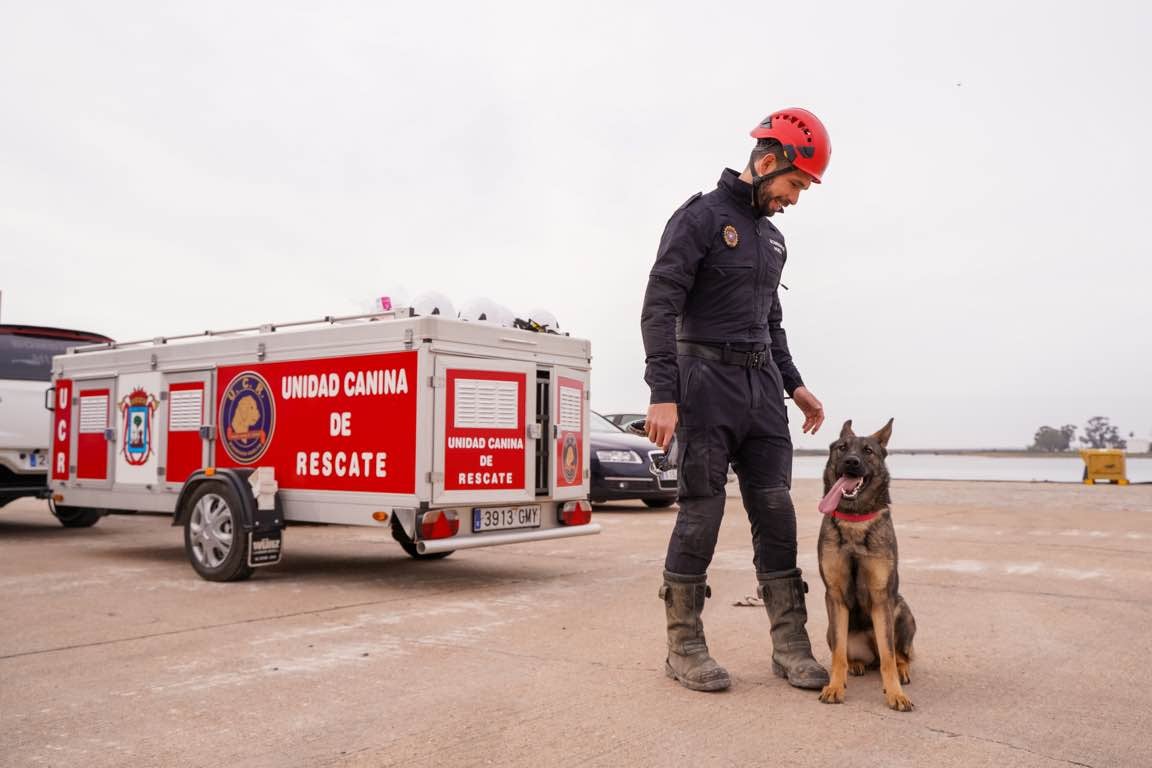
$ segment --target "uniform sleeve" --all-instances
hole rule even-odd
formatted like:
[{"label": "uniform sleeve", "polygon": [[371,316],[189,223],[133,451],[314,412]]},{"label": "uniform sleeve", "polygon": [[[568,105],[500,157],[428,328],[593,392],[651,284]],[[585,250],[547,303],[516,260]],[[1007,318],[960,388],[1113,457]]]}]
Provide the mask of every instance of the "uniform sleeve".
[{"label": "uniform sleeve", "polygon": [[768,326],[771,342],[772,357],[781,374],[782,381],[787,394],[791,397],[797,388],[804,385],[801,375],[794,363],[788,346],[786,332],[782,325],[782,310],[777,289],[772,298],[772,307],[768,316]]},{"label": "uniform sleeve", "polygon": [[677,362],[676,334],[677,320],[682,312],[687,296],[695,281],[696,271],[707,250],[707,238],[702,232],[698,214],[690,206],[695,197],[671,217],[662,236],[655,263],[650,273],[641,313],[641,329],[646,357],[645,380],[651,391],[650,403],[679,402],[679,374]]}]

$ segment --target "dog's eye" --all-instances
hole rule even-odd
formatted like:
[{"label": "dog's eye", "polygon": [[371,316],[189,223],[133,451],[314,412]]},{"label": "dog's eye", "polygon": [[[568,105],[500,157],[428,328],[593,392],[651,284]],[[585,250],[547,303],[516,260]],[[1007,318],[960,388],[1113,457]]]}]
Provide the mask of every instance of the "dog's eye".
[{"label": "dog's eye", "polygon": [[833,447],[835,451],[841,451],[845,450],[846,446],[844,443],[839,443],[833,446]]},{"label": "dog's eye", "polygon": [[864,452],[869,455],[872,455],[874,452],[872,448],[865,446],[864,448]]}]

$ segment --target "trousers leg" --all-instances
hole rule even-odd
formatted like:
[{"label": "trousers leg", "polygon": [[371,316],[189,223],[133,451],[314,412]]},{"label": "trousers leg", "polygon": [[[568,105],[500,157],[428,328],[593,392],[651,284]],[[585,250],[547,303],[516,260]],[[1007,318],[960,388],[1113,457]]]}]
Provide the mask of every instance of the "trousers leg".
[{"label": "trousers leg", "polygon": [[755,568],[758,573],[785,571],[795,568],[797,564],[797,532],[795,510],[787,487],[766,487],[755,485],[741,477],[740,485],[743,501],[750,523],[753,542]]},{"label": "trousers leg", "polygon": [[736,454],[733,463],[740,482],[741,494],[751,527],[754,550],[754,560],[757,572],[785,571],[796,567],[797,548],[795,511],[790,495],[792,459],[792,447],[786,423],[776,424],[768,423],[759,433],[746,437]]},{"label": "trousers leg", "polygon": [[748,409],[748,389],[742,369],[689,357],[680,357],[682,380],[688,382],[685,387],[687,396],[681,404],[681,420],[677,432],[679,447],[679,512],[668,546],[665,566],[667,571],[687,575],[705,574],[713,556],[724,511],[729,458],[740,439],[741,421]]},{"label": "trousers leg", "polygon": [[670,538],[666,557],[665,568],[668,572],[695,576],[705,574],[713,556],[724,511],[725,496],[681,498],[675,526]]}]

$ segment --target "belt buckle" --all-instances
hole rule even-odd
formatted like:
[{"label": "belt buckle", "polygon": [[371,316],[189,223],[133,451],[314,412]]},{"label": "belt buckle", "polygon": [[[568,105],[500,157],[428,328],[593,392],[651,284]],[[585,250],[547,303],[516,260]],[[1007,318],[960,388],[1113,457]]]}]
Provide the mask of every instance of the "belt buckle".
[{"label": "belt buckle", "polygon": [[761,368],[765,365],[764,353],[763,351],[748,352],[748,367],[753,368]]}]

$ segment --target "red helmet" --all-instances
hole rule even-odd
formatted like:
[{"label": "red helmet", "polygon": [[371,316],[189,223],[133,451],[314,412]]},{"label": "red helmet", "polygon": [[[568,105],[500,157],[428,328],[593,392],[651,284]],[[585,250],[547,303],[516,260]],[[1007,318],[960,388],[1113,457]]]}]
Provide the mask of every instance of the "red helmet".
[{"label": "red helmet", "polygon": [[814,114],[801,108],[790,108],[777,111],[768,116],[751,131],[750,135],[757,139],[777,139],[784,148],[785,155],[794,168],[801,170],[810,175],[815,183],[821,183],[821,178],[827,167],[830,157],[830,139],[824,126]]}]

